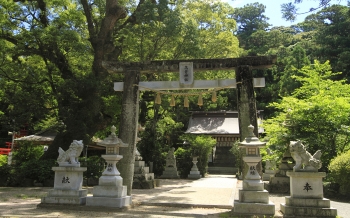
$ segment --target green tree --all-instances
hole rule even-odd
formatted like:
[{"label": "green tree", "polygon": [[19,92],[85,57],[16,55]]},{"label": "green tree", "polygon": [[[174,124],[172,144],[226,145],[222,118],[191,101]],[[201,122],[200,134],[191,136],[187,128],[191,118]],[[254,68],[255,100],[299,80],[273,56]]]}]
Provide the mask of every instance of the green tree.
[{"label": "green tree", "polygon": [[[0,1],[2,31],[0,35],[1,44],[6,46],[1,52],[3,63],[1,67],[1,78],[7,81],[6,85],[11,94],[7,104],[10,109],[8,117],[23,117],[15,122],[34,124],[39,120],[43,120],[49,117],[54,117],[57,122],[62,120],[65,128],[61,129],[54,141],[45,154],[44,158],[57,158],[57,149],[59,145],[65,150],[73,139],[83,139],[86,144],[97,131],[106,127],[112,116],[104,111],[106,106],[102,98],[103,93],[107,95],[112,93],[112,89],[104,84],[110,77],[102,67],[102,60],[109,51],[106,47],[110,44],[110,37],[116,21],[126,18],[125,9],[117,1],[109,0],[103,5],[99,5],[99,2],[78,1]],[[102,6],[114,9],[105,11]]]},{"label": "green tree", "polygon": [[[212,138],[210,137],[212,136],[200,135],[187,134],[182,136],[183,137],[181,138],[189,144],[188,153],[190,154],[190,158],[186,161],[192,162],[192,157],[198,157],[198,161],[197,166],[203,177],[204,177],[207,172],[208,163],[208,159],[209,155],[212,150],[213,146],[216,144],[216,140]],[[192,164],[188,165],[192,167]]]},{"label": "green tree", "polygon": [[[209,0],[200,2],[196,1],[176,2],[166,19],[175,18],[164,22],[160,19],[152,24],[142,25],[134,27],[139,37],[130,36],[130,40],[134,41],[128,46],[134,51],[143,51],[143,55],[135,56],[136,60],[172,59],[203,58],[216,58],[237,57],[240,53],[237,37],[233,35],[236,25],[234,20],[230,18],[233,8],[226,3]],[[139,150],[141,154],[146,162],[153,162],[155,173],[159,176],[163,171],[163,166],[165,162],[165,156],[168,150],[172,147],[178,148],[182,146],[183,141],[179,140],[180,137],[186,129],[190,114],[189,110],[204,110],[231,109],[235,96],[232,90],[220,90],[217,94],[217,102],[211,102],[211,93],[203,95],[204,105],[200,107],[197,104],[198,95],[191,95],[205,90],[181,91],[167,92],[161,93],[161,105],[155,104],[156,92],[150,90],[141,93],[140,112],[140,117],[139,122],[146,127],[146,131],[140,134],[142,138],[138,145]],[[195,79],[221,79],[234,78],[234,72],[219,71],[217,72],[202,72],[194,74]],[[141,76],[141,79],[147,81],[170,81],[179,80],[178,73],[164,73],[160,74],[150,73]],[[189,95],[189,109],[184,107],[184,101],[185,95]],[[175,107],[171,107],[169,103],[173,94],[176,102]],[[159,44],[158,51],[153,50]],[[176,29],[173,27],[176,23]]]},{"label": "green tree", "polygon": [[250,36],[255,32],[259,30],[267,30],[267,29],[270,25],[268,22],[269,18],[264,15],[266,6],[257,2],[256,3],[248,4],[241,8],[238,8],[233,12],[232,17],[237,23],[237,31],[236,33],[238,37],[240,42],[240,46],[246,49],[250,49],[253,45],[248,44]]},{"label": "green tree", "polygon": [[313,153],[320,148],[322,152],[323,171],[327,169],[330,160],[340,153],[344,152],[349,146],[349,133],[348,128],[350,124],[348,117],[350,110],[349,97],[350,99],[350,87],[344,80],[338,81],[331,79],[339,73],[333,73],[328,61],[322,64],[315,60],[315,64],[303,67],[299,72],[301,76],[292,76],[303,85],[296,89],[291,96],[282,98],[281,102],[272,103],[271,106],[276,108],[280,111],[275,117],[265,120],[264,125],[268,144],[276,146],[280,150],[284,150],[291,140],[301,140],[307,145],[309,153]]},{"label": "green tree", "polygon": [[315,42],[318,46],[314,49],[313,53],[316,58],[321,61],[329,60],[333,70],[337,72],[342,72],[339,78],[343,78],[350,79],[350,65],[348,61],[350,57],[350,38],[349,34],[350,28],[350,7],[343,6],[339,5],[334,5],[325,9],[324,9],[317,13],[314,17],[314,22],[318,24],[318,28],[315,34]]},{"label": "green tree", "polygon": [[290,56],[288,58],[286,62],[286,66],[281,76],[280,87],[280,92],[279,92],[281,96],[290,96],[292,92],[293,93],[296,88],[300,87],[300,82],[295,80],[294,76],[298,76],[299,74],[300,69],[301,69],[305,66],[309,65],[310,63],[309,59],[307,58],[305,50],[300,46],[296,44],[293,49]]}]

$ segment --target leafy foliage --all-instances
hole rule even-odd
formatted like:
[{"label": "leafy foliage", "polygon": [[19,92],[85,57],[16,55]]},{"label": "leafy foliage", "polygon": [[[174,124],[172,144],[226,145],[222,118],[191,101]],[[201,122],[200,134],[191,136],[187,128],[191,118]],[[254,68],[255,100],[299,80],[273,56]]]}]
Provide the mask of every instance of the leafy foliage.
[{"label": "leafy foliage", "polygon": [[0,155],[0,167],[6,165],[8,162],[8,156],[6,155]]},{"label": "leafy foliage", "polygon": [[105,168],[105,161],[102,157],[96,156],[91,156],[87,158],[80,157],[79,160],[80,164],[81,162],[81,166],[87,167],[87,171],[84,172],[84,177],[87,178],[100,178]]},{"label": "leafy foliage", "polygon": [[43,160],[37,160],[33,159],[23,163],[17,168],[16,173],[17,175],[18,173],[19,180],[22,178],[31,179],[39,183],[42,183],[49,179],[53,179],[54,177],[54,171],[52,171],[52,167],[56,165],[56,160],[51,159]]},{"label": "leafy foliage", "polygon": [[249,43],[250,37],[254,32],[261,30],[265,31],[265,30],[271,25],[267,22],[269,18],[264,15],[265,10],[266,6],[257,2],[256,3],[248,4],[241,8],[237,8],[232,14],[232,18],[236,20],[237,24],[238,24],[237,35],[239,38],[240,42],[240,46],[246,49],[250,49],[253,45]]},{"label": "leafy foliage", "polygon": [[13,154],[13,160],[15,160],[16,164],[16,165],[20,165],[24,162],[26,162],[32,160],[37,160],[43,155],[44,151],[43,146],[37,146],[33,144],[33,143],[29,141],[25,141],[20,144],[19,145],[16,149]]},{"label": "leafy foliage", "polygon": [[[191,155],[190,157],[196,156],[198,157],[198,161],[197,166],[203,177],[204,177],[207,172],[208,163],[208,159],[209,155],[212,150],[213,146],[216,144],[216,140],[210,137],[211,136],[201,135],[194,135],[186,134],[181,137],[183,140],[189,144],[187,155],[188,158],[188,154],[192,154]],[[192,161],[191,157],[190,160],[188,161]],[[188,170],[187,175],[189,172]]]},{"label": "leafy foliage", "polygon": [[348,117],[350,113],[349,94],[350,86],[343,81],[334,81],[330,79],[338,74],[332,72],[328,62],[322,64],[315,60],[315,65],[305,66],[299,72],[304,76],[293,76],[297,81],[301,82],[302,86],[294,91],[292,96],[282,98],[281,102],[272,103],[271,106],[276,108],[280,111],[277,116],[267,120],[263,123],[265,128],[269,145],[275,145],[279,149],[283,149],[292,140],[298,139],[304,141],[307,146],[310,153],[313,153],[320,148],[323,154],[322,155],[323,169],[326,170],[330,159],[334,158],[337,154],[343,152],[349,145],[349,135],[348,126],[350,125]]},{"label": "leafy foliage", "polygon": [[12,165],[4,165],[0,167],[0,173],[6,181],[6,185],[15,186],[19,186],[23,185],[23,180],[27,179],[41,183],[54,178],[54,171],[52,171],[52,167],[56,165],[56,160],[52,159],[42,160],[39,159],[42,155],[44,151],[42,146],[36,146],[29,142],[23,142],[15,147],[17,148],[13,153],[13,160]]},{"label": "leafy foliage", "polygon": [[339,190],[341,194],[346,195],[350,194],[350,186],[349,182],[350,176],[350,150],[346,151],[348,152],[343,153],[331,160],[329,167],[329,177],[333,179],[332,180],[340,185],[340,190]]}]

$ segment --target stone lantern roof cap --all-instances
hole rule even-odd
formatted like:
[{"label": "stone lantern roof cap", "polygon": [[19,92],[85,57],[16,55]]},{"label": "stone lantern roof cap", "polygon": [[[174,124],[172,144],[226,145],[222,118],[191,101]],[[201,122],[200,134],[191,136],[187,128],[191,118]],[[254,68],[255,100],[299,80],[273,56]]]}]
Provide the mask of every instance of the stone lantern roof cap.
[{"label": "stone lantern roof cap", "polygon": [[106,147],[128,147],[128,144],[124,143],[121,139],[117,137],[115,133],[116,129],[117,128],[113,125],[111,128],[111,133],[108,137],[103,140],[99,142],[97,142],[97,146],[98,145]]},{"label": "stone lantern roof cap", "polygon": [[262,142],[255,136],[253,130],[254,132],[254,127],[253,125],[249,125],[248,128],[248,137],[246,137],[244,141],[239,143],[241,146],[238,147],[242,147],[250,146],[254,147],[264,147],[266,143],[267,142]]}]

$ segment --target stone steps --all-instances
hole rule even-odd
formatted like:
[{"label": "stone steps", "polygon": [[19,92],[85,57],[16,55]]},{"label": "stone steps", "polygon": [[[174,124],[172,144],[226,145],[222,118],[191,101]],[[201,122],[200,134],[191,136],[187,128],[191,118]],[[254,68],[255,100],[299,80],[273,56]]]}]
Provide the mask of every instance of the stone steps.
[{"label": "stone steps", "polygon": [[213,174],[230,175],[234,175],[238,172],[238,168],[232,167],[221,167],[211,166],[209,167],[208,168],[208,172],[209,174]]}]

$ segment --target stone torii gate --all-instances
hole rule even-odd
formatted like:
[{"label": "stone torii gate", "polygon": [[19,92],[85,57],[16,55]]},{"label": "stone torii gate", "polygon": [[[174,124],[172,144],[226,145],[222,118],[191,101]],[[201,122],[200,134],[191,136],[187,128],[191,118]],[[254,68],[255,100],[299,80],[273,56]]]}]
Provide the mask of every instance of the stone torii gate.
[{"label": "stone torii gate", "polygon": [[[193,72],[201,71],[216,70],[235,70],[236,74],[236,80],[226,80],[196,81],[191,85],[185,85],[177,84],[174,81],[166,83],[167,89],[203,89],[223,87],[237,88],[237,99],[239,119],[239,127],[241,142],[248,133],[247,127],[251,124],[255,127],[254,130],[256,135],[258,135],[256,108],[256,104],[254,92],[254,79],[252,73],[252,69],[262,69],[271,67],[276,61],[276,56],[252,56],[252,57],[216,59],[168,60],[144,62],[124,63],[108,61],[103,62],[103,66],[109,73],[124,73],[124,83],[115,83],[114,87],[116,91],[123,91],[122,104],[122,113],[120,123],[119,137],[124,142],[128,143],[130,147],[120,148],[120,154],[124,156],[118,164],[118,168],[123,178],[124,183],[128,188],[128,195],[131,195],[132,180],[134,172],[135,150],[137,135],[137,130],[139,111],[139,91],[143,89],[138,85],[147,87],[151,86],[155,90],[162,90],[161,84],[154,82],[147,84],[147,82],[140,82],[140,73],[163,72],[177,72],[181,62],[193,62]],[[259,80],[255,80],[257,85]]]}]

